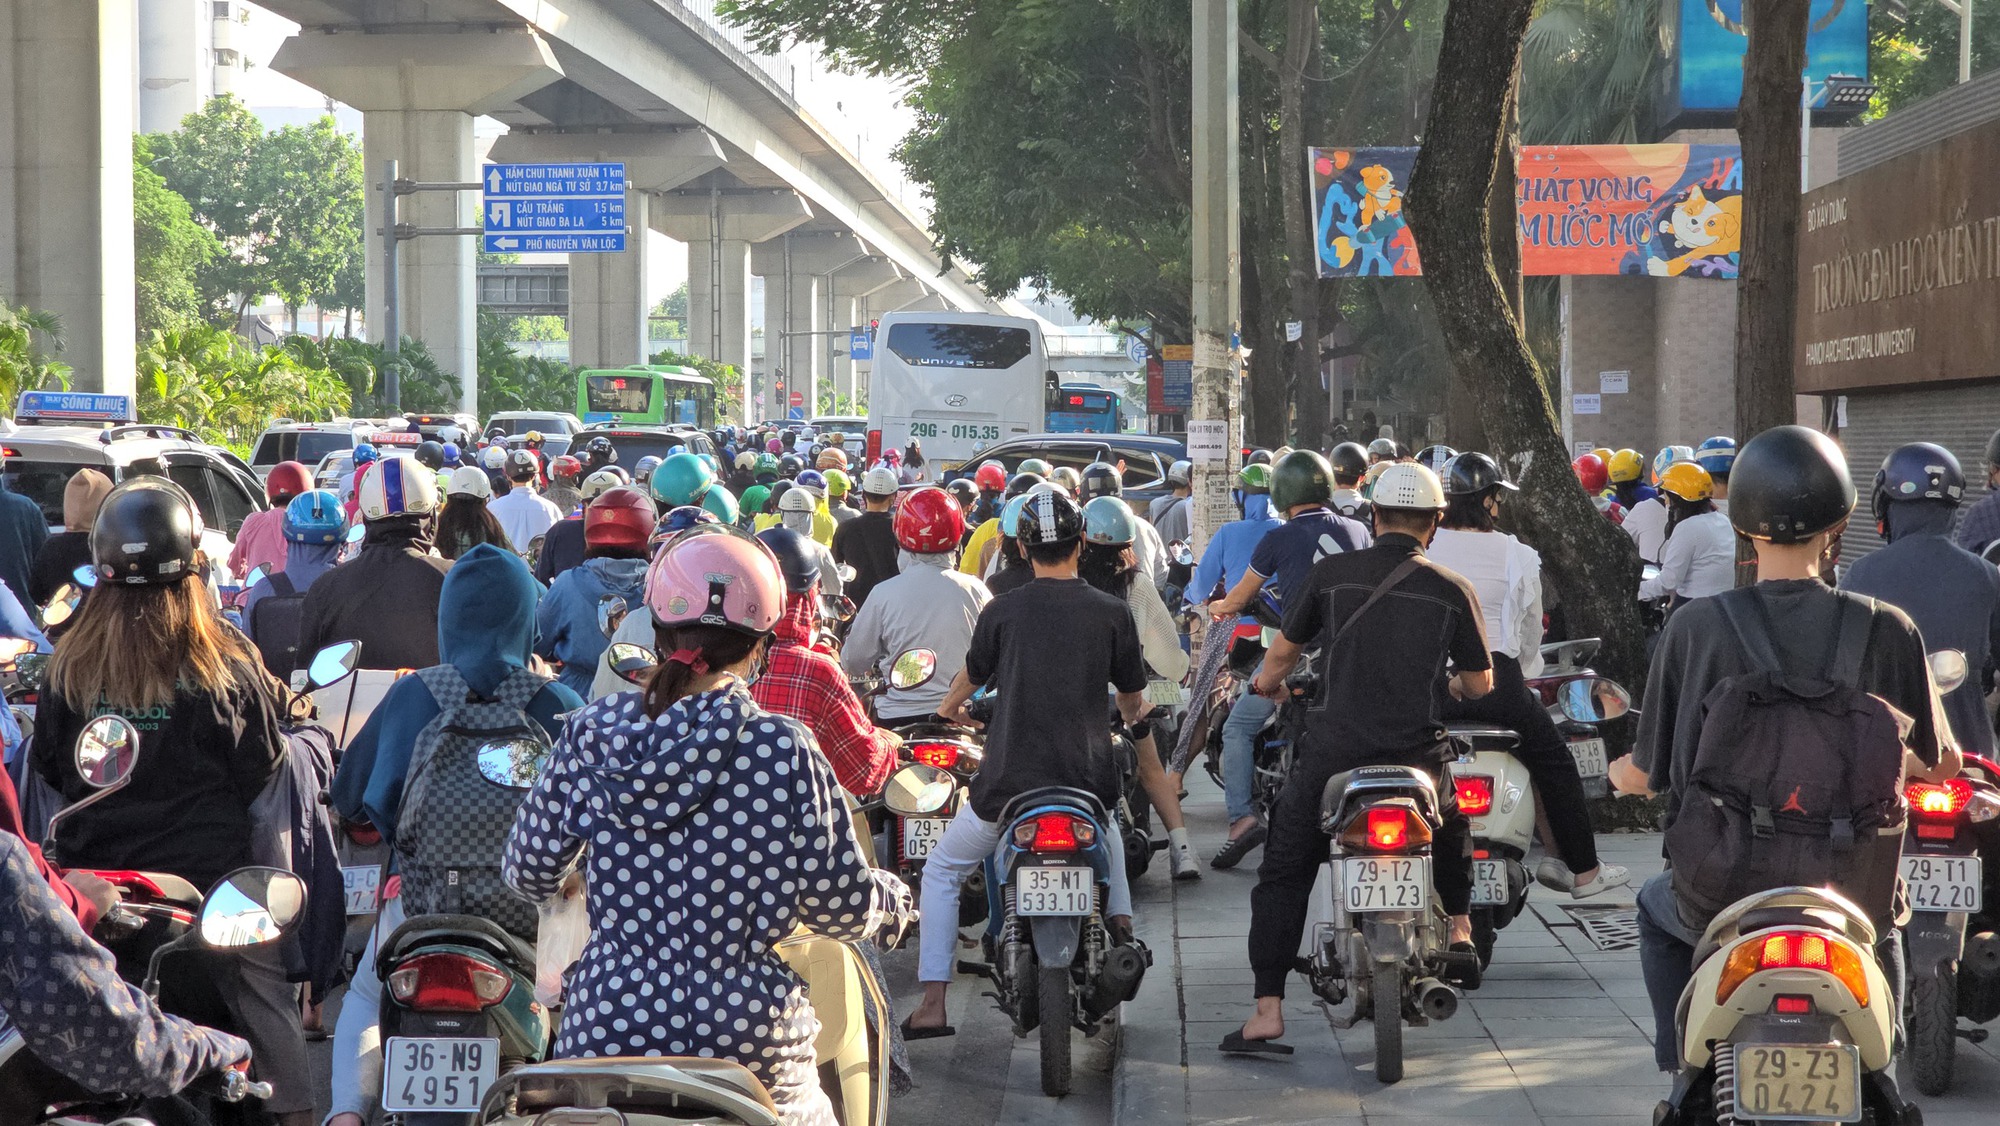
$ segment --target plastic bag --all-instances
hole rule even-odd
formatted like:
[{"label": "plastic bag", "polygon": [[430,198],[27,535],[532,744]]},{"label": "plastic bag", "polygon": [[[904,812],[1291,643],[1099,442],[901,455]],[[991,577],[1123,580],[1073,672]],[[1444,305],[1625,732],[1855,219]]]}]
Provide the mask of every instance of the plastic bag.
[{"label": "plastic bag", "polygon": [[535,1000],[548,1008],[561,1004],[567,972],[578,960],[590,934],[591,928],[581,881],[572,879],[554,896],[540,904],[536,951],[536,978],[534,993]]}]

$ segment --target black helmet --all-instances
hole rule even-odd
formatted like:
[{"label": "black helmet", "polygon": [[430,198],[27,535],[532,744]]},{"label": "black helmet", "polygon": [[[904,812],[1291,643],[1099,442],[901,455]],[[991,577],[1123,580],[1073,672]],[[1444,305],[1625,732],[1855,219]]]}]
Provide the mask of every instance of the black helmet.
[{"label": "black helmet", "polygon": [[806,592],[820,578],[821,556],[812,540],[780,524],[760,533],[756,536],[775,556],[789,593],[798,594]]},{"label": "black helmet", "polygon": [[1245,460],[1245,464],[1262,464],[1269,465],[1273,461],[1271,453],[1268,449],[1256,448],[1251,451]]},{"label": "black helmet", "polygon": [[779,477],[789,480],[796,479],[805,468],[805,462],[795,454],[786,454],[779,458],[778,465]]},{"label": "black helmet", "polygon": [[1925,500],[1942,501],[1955,507],[1963,497],[1965,477],[1955,455],[1937,444],[1919,442],[1900,446],[1886,457],[1876,475],[1871,495],[1871,507],[1877,522],[1883,522],[1887,505],[1892,502]]},{"label": "black helmet", "polygon": [[979,490],[970,478],[959,477],[948,482],[945,487],[960,502],[961,508],[970,511],[971,506],[979,501]]},{"label": "black helmet", "polygon": [[1030,495],[1025,503],[1017,525],[1017,541],[1024,546],[1067,543],[1077,540],[1082,534],[1084,522],[1081,509],[1068,495],[1049,488]]},{"label": "black helmet", "polygon": [[1271,503],[1276,510],[1283,513],[1301,504],[1328,504],[1332,496],[1332,468],[1326,459],[1315,451],[1302,449],[1289,452],[1273,466],[1270,488]]},{"label": "black helmet", "polygon": [[2000,469],[2000,431],[1996,431],[1989,438],[1986,448],[1986,460],[1989,467]]},{"label": "black helmet", "polygon": [[164,478],[149,475],[132,478],[107,494],[99,509],[91,534],[92,561],[100,582],[143,585],[175,583],[191,576],[204,527],[202,518],[191,496],[180,486]]},{"label": "black helmet", "polygon": [[1452,458],[1457,457],[1458,451],[1446,445],[1435,444],[1426,447],[1416,455],[1416,461],[1430,469],[1442,479],[1445,475],[1445,468]]},{"label": "black helmet", "polygon": [[1484,453],[1468,451],[1456,455],[1447,462],[1442,476],[1445,493],[1449,496],[1476,495],[1498,488],[1518,492],[1518,487],[1506,479],[1504,472],[1494,459]]},{"label": "black helmet", "polygon": [[1365,474],[1369,466],[1367,451],[1359,443],[1343,442],[1333,447],[1329,461],[1338,476],[1359,478]]},{"label": "black helmet", "polygon": [[1102,496],[1120,496],[1122,492],[1122,478],[1117,467],[1099,460],[1088,465],[1081,471],[1079,491],[1082,499],[1086,501]]},{"label": "black helmet", "polygon": [[1729,516],[1737,531],[1751,538],[1782,544],[1798,544],[1838,525],[1852,513],[1858,499],[1842,452],[1831,439],[1819,431],[1796,425],[1784,425],[1760,433],[1741,447],[1730,476]]},{"label": "black helmet", "polygon": [[615,464],[618,460],[618,452],[607,436],[598,435],[585,442],[582,452],[585,458],[599,460],[603,465]]},{"label": "black helmet", "polygon": [[1004,499],[1011,499],[1026,492],[1035,485],[1043,483],[1044,479],[1038,474],[1031,472],[1022,472],[1015,475],[1010,479],[1003,495]]},{"label": "black helmet", "polygon": [[434,471],[441,470],[445,463],[444,451],[441,443],[431,440],[418,443],[413,453],[415,460]]}]

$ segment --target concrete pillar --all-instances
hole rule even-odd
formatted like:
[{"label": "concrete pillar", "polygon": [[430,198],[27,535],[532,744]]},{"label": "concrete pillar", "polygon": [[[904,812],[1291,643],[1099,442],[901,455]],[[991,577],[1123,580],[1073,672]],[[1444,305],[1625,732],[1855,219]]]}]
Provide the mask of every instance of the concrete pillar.
[{"label": "concrete pillar", "polygon": [[[872,254],[843,264],[830,277],[830,285],[823,287],[831,309],[829,327],[835,329],[862,327],[869,321],[867,302],[870,296],[908,276],[888,257]],[[862,401],[857,388],[855,363],[847,353],[847,340],[835,336],[830,353],[829,375],[844,394],[858,406]]]},{"label": "concrete pillar", "polygon": [[68,345],[60,358],[73,367],[76,388],[130,394],[134,386],[135,284],[131,150],[136,92],[134,68],[136,15],[133,0],[8,0],[0,5],[0,299],[60,316]]},{"label": "concrete pillar", "polygon": [[753,269],[766,280],[766,343],[768,366],[787,372],[787,390],[802,392],[807,418],[818,412],[820,381],[826,376],[831,327],[826,303],[831,274],[869,260],[867,249],[859,239],[845,231],[793,231],[758,245],[753,251]]}]

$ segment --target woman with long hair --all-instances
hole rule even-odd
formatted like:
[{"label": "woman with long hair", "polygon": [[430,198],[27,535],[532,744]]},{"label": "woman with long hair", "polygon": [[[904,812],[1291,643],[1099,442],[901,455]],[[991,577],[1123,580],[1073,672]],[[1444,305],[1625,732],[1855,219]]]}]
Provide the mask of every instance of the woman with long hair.
[{"label": "woman with long hair", "polygon": [[1658,573],[1642,582],[1638,597],[1643,601],[1670,598],[1670,609],[1687,600],[1716,594],[1734,588],[1736,536],[1727,515],[1715,506],[1713,477],[1697,463],[1681,462],[1669,467],[1660,479],[1661,498],[1669,508],[1665,544],[1662,548]]},{"label": "woman with long hair", "polygon": [[487,506],[493,492],[489,475],[479,468],[467,466],[453,471],[447,490],[447,499],[438,519],[436,542],[440,556],[455,560],[479,544],[488,543],[510,550],[514,549],[503,528]]},{"label": "woman with long hair", "polygon": [[593,933],[568,983],[554,1058],[699,1054],[742,1062],[765,1084],[786,1126],[833,1126],[832,1107],[819,1086],[814,1060],[815,1019],[803,986],[774,948],[798,926],[840,940],[862,940],[910,915],[909,891],[891,874],[868,866],[834,775],[803,723],[759,709],[747,688],[763,666],[787,593],[771,550],[732,527],[705,523],[669,539],[649,567],[644,592],[661,660],[644,689],[598,700],[573,717],[518,816],[503,864],[513,889],[538,902],[554,894],[581,855]]}]

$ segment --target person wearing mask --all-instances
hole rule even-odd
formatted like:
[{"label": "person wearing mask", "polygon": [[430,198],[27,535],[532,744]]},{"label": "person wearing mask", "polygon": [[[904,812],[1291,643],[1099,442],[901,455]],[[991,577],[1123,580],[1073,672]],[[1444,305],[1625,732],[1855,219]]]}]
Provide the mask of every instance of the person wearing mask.
[{"label": "person wearing mask", "polygon": [[[1156,591],[1164,587],[1167,579],[1168,561],[1162,534],[1149,522],[1141,521],[1135,529],[1133,552],[1138,564],[1154,585]],[[1073,491],[1079,503],[1084,504],[1101,496],[1122,497],[1123,491],[1122,474],[1118,467],[1100,460],[1089,465],[1081,472],[1078,487]]]},{"label": "person wearing mask", "polygon": [[263,566],[272,571],[283,570],[288,543],[283,534],[285,510],[291,499],[311,489],[311,476],[307,466],[295,461],[286,461],[274,466],[265,480],[266,495],[271,507],[248,514],[236,533],[228,564],[230,573],[239,577],[246,576],[254,567]]},{"label": "person wearing mask", "polygon": [[833,538],[831,549],[834,563],[854,568],[854,576],[845,586],[845,593],[858,607],[863,606],[874,587],[897,573],[898,545],[895,537],[891,510],[899,487],[899,480],[894,470],[878,467],[865,474],[861,486],[866,509],[853,520],[839,527]]},{"label": "person wearing mask", "polygon": [[1712,499],[1715,509],[1726,517],[1728,510],[1728,485],[1737,447],[1735,440],[1726,436],[1714,436],[1703,441],[1695,451],[1695,463],[1710,475],[1713,490]]},{"label": "person wearing mask", "polygon": [[[258,647],[266,668],[275,675],[286,677],[295,666],[303,596],[316,581],[336,565],[347,523],[336,496],[328,490],[309,490],[293,498],[283,512],[283,533],[288,545],[283,569],[268,574],[246,593],[241,613],[243,633]],[[279,601],[264,605],[275,596]]]},{"label": "person wearing mask", "polygon": [[109,478],[97,470],[85,467],[73,474],[65,485],[63,503],[63,531],[48,537],[36,554],[28,585],[28,605],[45,606],[62,585],[73,582],[76,568],[91,564],[90,531],[100,505],[113,486]]},{"label": "person wearing mask", "polygon": [[[137,730],[146,752],[137,757],[131,783],[64,820],[56,838],[61,863],[89,869],[164,871],[207,889],[232,870],[253,864],[251,806],[280,768],[286,751],[279,702],[252,646],[224,621],[196,574],[202,565],[200,512],[185,490],[165,479],[141,476],[107,494],[92,530],[97,584],[56,644],[37,711],[32,766],[69,803],[94,792],[75,767],[74,748],[89,719],[107,712],[124,716]],[[168,964],[161,993],[171,999],[195,983],[211,984],[254,1049],[256,1077],[272,1083],[275,1094],[263,1104],[285,1126],[308,1126],[314,1101],[296,989],[274,947],[236,954],[188,953]]]},{"label": "person wearing mask", "polygon": [[542,657],[562,663],[561,681],[581,697],[590,691],[600,655],[609,643],[600,623],[599,605],[607,596],[622,599],[627,610],[640,605],[649,544],[657,521],[656,505],[635,486],[620,486],[598,495],[583,512],[586,560],[556,576],[536,615],[539,637],[534,649]]},{"label": "person wearing mask", "polygon": [[1605,462],[1607,474],[1613,493],[1613,498],[1628,514],[1641,502],[1652,500],[1657,496],[1657,490],[1643,482],[1646,466],[1643,456],[1635,450],[1627,448],[1614,451]]},{"label": "person wearing mask", "polygon": [[0,579],[23,605],[33,604],[31,577],[38,554],[49,537],[47,517],[32,499],[7,489],[4,478],[6,460],[0,456]]},{"label": "person wearing mask", "polygon": [[1335,482],[1330,504],[1335,512],[1367,526],[1369,502],[1361,493],[1361,485],[1369,467],[1369,461],[1363,448],[1356,443],[1344,442],[1335,446],[1328,457]]},{"label": "person wearing mask", "polygon": [[1661,559],[1672,514],[1669,499],[1659,488],[1664,474],[1671,466],[1692,461],[1691,452],[1687,447],[1669,446],[1661,450],[1654,460],[1654,485],[1651,498],[1628,506],[1621,528],[1633,538],[1643,562],[1658,564]]},{"label": "person wearing mask", "polygon": [[834,535],[839,525],[828,511],[827,500],[827,482],[825,476],[817,470],[803,470],[794,481],[794,487],[812,498],[814,515],[809,533],[814,540],[824,547],[830,547]]},{"label": "person wearing mask", "polygon": [[1691,461],[1671,465],[1660,480],[1661,500],[1668,508],[1669,518],[1658,573],[1642,582],[1637,597],[1642,601],[1671,598],[1670,609],[1677,608],[1687,600],[1715,595],[1735,587],[1736,535],[1726,514],[1717,510],[1712,500],[1713,485],[1707,471]]},{"label": "person wearing mask", "polygon": [[1963,752],[1993,757],[1995,736],[1983,701],[1994,668],[2000,667],[2000,569],[1952,542],[1948,533],[1966,487],[1958,459],[1943,447],[1929,443],[1912,443],[1897,448],[1884,459],[1871,488],[1871,509],[1878,533],[1888,545],[1851,563],[1840,584],[1841,589],[1892,604],[1911,618],[1929,651],[1956,650],[1966,656],[1968,681],[1944,695],[1944,705],[1956,743]]},{"label": "person wearing mask", "polygon": [[549,461],[549,486],[544,496],[567,518],[579,512],[583,503],[580,490],[582,475],[582,464],[580,460],[564,453]]},{"label": "person wearing mask", "polygon": [[512,451],[508,458],[507,475],[513,486],[511,491],[490,501],[488,507],[507,535],[515,552],[526,555],[537,540],[566,515],[535,491],[539,467],[532,453],[522,449]]},{"label": "person wearing mask", "polygon": [[989,594],[996,597],[1025,585],[1033,580],[1035,572],[1021,547],[1018,537],[1019,519],[1030,497],[1046,492],[1061,492],[1053,483],[1041,483],[1008,501],[997,522],[999,533],[995,540],[990,568],[984,580]]},{"label": "person wearing mask", "polygon": [[[893,939],[909,916],[909,893],[893,874],[868,865],[835,775],[804,723],[759,708],[747,685],[765,659],[785,605],[785,584],[768,547],[719,523],[692,529],[667,542],[649,569],[645,591],[661,659],[643,690],[609,696],[573,716],[519,813],[503,865],[508,885],[537,903],[556,893],[590,843],[582,870],[593,928],[580,960],[568,977],[563,1014],[551,1055],[556,1058],[703,1055],[742,1063],[762,1081],[786,1126],[831,1126],[835,1120],[817,1075],[813,1050],[818,1024],[800,978],[781,960],[776,944],[800,926],[836,940],[864,941],[886,927]],[[671,886],[677,889],[672,904],[643,893]],[[714,904],[714,910],[676,911],[673,903]]]},{"label": "person wearing mask", "polygon": [[818,579],[822,591],[832,597],[846,594],[846,585],[841,578],[838,565],[834,563],[830,549],[813,536],[820,524],[821,514],[810,490],[802,486],[794,485],[779,496],[775,522],[762,531],[780,527],[787,528],[806,538],[812,551],[818,554],[823,564]]},{"label": "person wearing mask", "polygon": [[851,621],[839,655],[843,669],[852,677],[875,670],[886,678],[896,656],[918,647],[931,650],[938,658],[932,679],[910,689],[887,687],[874,709],[886,727],[933,717],[963,663],[979,613],[991,598],[981,581],[955,570],[956,523],[962,525],[961,511],[955,500],[929,487],[907,495],[892,521],[899,550],[899,573],[879,583]]},{"label": "person wearing mask", "polygon": [[595,435],[586,440],[583,444],[581,452],[582,472],[585,477],[598,471],[615,465],[619,460],[618,452],[608,438],[602,435]]},{"label": "person wearing mask", "polygon": [[313,583],[302,608],[300,653],[312,653],[339,640],[361,641],[360,668],[390,670],[428,667],[437,664],[438,602],[445,576],[452,564],[432,551],[431,524],[438,504],[433,476],[409,459],[393,458],[365,482],[358,504],[365,531],[360,553]]},{"label": "person wearing mask", "polygon": [[1192,464],[1185,460],[1177,460],[1169,468],[1165,477],[1166,493],[1150,501],[1147,518],[1165,542],[1187,542],[1190,538],[1191,516],[1191,484]]},{"label": "person wearing mask", "polygon": [[451,473],[446,489],[446,500],[438,519],[436,540],[439,554],[448,560],[455,560],[483,542],[512,549],[506,533],[488,507],[492,495],[490,481],[485,472],[475,467],[465,466]]},{"label": "person wearing mask", "polygon": [[1236,502],[1241,518],[1215,530],[1201,556],[1189,589],[1190,602],[1206,603],[1237,587],[1250,567],[1251,558],[1263,537],[1283,523],[1282,518],[1271,508],[1269,467],[1245,466],[1237,474]]},{"label": "person wearing mask", "polygon": [[827,511],[834,522],[836,535],[840,525],[844,525],[859,516],[860,512],[849,503],[854,490],[853,481],[845,471],[835,468],[823,471],[828,498]]},{"label": "person wearing mask", "polygon": [[1006,500],[1008,477],[1004,467],[999,461],[989,460],[980,464],[975,470],[972,481],[978,493],[978,502],[967,511],[968,524],[975,528],[997,517]]},{"label": "person wearing mask", "polygon": [[1513,729],[1521,737],[1512,754],[1526,767],[1542,799],[1557,854],[1542,859],[1536,876],[1544,885],[1581,899],[1630,882],[1625,867],[1599,864],[1587,803],[1575,761],[1537,692],[1525,682],[1542,668],[1543,600],[1539,554],[1512,535],[1496,530],[1502,501],[1518,491],[1490,455],[1466,451],[1449,461],[1444,483],[1446,506],[1441,524],[1425,552],[1429,561],[1465,579],[1472,587],[1489,646],[1495,686],[1493,692],[1474,700],[1445,700],[1442,715],[1449,722],[1489,723]]}]

